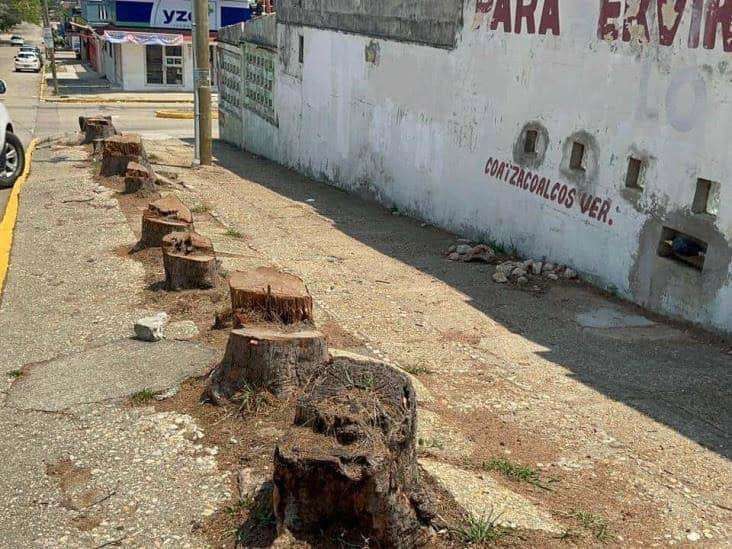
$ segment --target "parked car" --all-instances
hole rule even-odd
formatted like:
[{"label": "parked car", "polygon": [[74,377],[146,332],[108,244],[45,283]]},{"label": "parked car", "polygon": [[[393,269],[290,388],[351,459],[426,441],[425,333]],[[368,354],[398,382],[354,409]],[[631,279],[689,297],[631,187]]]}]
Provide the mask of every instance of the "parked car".
[{"label": "parked car", "polygon": [[[25,160],[25,153],[24,148],[19,138],[14,134],[13,125],[8,112],[3,103],[0,101],[0,138],[0,187],[11,187],[24,170]],[[0,79],[0,96],[6,92],[6,83]]]},{"label": "parked car", "polygon": [[38,56],[34,52],[22,51],[15,56],[15,71],[31,70],[38,73],[41,69],[41,62]]},{"label": "parked car", "polygon": [[37,46],[33,44],[26,42],[19,48],[19,53],[26,52],[35,53],[39,59],[42,65],[44,61],[41,49]]},{"label": "parked car", "polygon": [[24,42],[23,38],[20,36],[16,35],[12,35],[10,39],[10,42],[11,46],[22,46]]}]

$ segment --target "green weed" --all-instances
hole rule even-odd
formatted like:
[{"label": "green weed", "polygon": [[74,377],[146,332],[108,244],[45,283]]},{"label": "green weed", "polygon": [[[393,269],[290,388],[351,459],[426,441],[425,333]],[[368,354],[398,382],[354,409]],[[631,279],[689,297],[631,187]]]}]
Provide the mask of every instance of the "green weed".
[{"label": "green weed", "polygon": [[234,238],[242,238],[243,236],[241,232],[236,229],[232,228],[228,228],[223,235],[228,236]]},{"label": "green weed", "polygon": [[605,542],[609,537],[609,525],[607,519],[594,513],[575,509],[566,514],[567,516],[575,519],[587,530],[591,532],[598,541]]},{"label": "green weed", "polygon": [[444,449],[444,442],[437,438],[418,438],[418,446],[422,449],[437,449],[441,450]]},{"label": "green weed", "polygon": [[471,514],[466,517],[463,524],[459,527],[452,530],[463,542],[470,544],[482,544],[495,541],[505,535],[510,529],[499,524],[500,514],[494,516],[493,511],[488,514],[479,516]]},{"label": "green weed", "polygon": [[18,369],[7,372],[7,375],[12,378],[18,378],[22,376],[23,376],[23,371]]},{"label": "green weed", "polygon": [[142,390],[135,393],[130,396],[130,400],[133,405],[138,406],[146,404],[154,400],[159,393],[159,391],[154,391],[148,388]]},{"label": "green weed", "polygon": [[546,481],[541,478],[538,472],[526,466],[515,464],[503,458],[495,458],[483,463],[482,468],[488,471],[496,471],[500,472],[506,476],[515,480],[526,482],[545,490],[551,490],[549,484],[557,481],[553,479]]}]

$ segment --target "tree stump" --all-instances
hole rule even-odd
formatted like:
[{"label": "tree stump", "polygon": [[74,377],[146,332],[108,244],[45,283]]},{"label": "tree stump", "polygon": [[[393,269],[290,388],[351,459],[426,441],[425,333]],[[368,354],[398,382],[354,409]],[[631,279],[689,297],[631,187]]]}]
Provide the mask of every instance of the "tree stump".
[{"label": "tree stump", "polygon": [[138,249],[161,246],[163,237],[174,232],[183,232],[193,229],[192,213],[180,200],[173,196],[168,196],[150,203],[142,216],[142,227],[141,238],[137,246]]},{"label": "tree stump", "polygon": [[281,322],[287,324],[313,320],[313,304],[312,299],[303,281],[296,276],[267,267],[261,267],[251,271],[240,271],[232,274],[229,281],[231,299],[233,311],[242,310],[262,314],[265,320]]},{"label": "tree stump", "polygon": [[252,327],[231,331],[223,361],[216,368],[212,374],[208,394],[216,402],[220,402],[224,399],[233,399],[238,392],[245,388],[259,388],[268,390],[278,396],[286,395],[295,388],[305,385],[321,370],[328,357],[327,347],[324,335],[318,331],[310,330],[287,333],[268,327]]},{"label": "tree stump", "polygon": [[197,288],[205,289],[215,287],[218,275],[217,262],[211,240],[193,231],[188,232],[174,232],[162,237],[162,250],[167,289],[173,291]]},{"label": "tree stump", "polygon": [[102,163],[100,173],[103,176],[125,176],[128,164],[134,162],[142,165],[152,173],[154,173],[149,161],[143,145],[142,139],[139,135],[133,134],[126,134],[122,135],[113,135],[105,140],[102,150]]},{"label": "tree stump", "polygon": [[424,501],[424,493],[419,487],[419,474],[416,459],[416,395],[410,381],[404,374],[381,362],[351,355],[334,358],[305,390],[297,405],[293,426],[276,446],[274,458],[274,505],[279,528],[292,532],[297,537],[316,537],[321,532],[356,531],[380,547],[410,548],[426,544],[433,533],[419,511]]},{"label": "tree stump", "polygon": [[81,145],[93,143],[97,140],[102,140],[116,135],[117,131],[112,123],[111,117],[102,117],[98,118],[85,118],[83,128],[84,135],[81,141]]},{"label": "tree stump", "polygon": [[78,119],[79,127],[81,132],[85,132],[86,128],[87,121],[92,119],[97,120],[107,120],[111,125],[112,121],[112,117],[109,115],[105,115],[100,114],[92,116],[79,116]]},{"label": "tree stump", "polygon": [[147,194],[156,192],[156,176],[144,166],[136,162],[129,162],[125,174],[125,193],[129,193]]}]

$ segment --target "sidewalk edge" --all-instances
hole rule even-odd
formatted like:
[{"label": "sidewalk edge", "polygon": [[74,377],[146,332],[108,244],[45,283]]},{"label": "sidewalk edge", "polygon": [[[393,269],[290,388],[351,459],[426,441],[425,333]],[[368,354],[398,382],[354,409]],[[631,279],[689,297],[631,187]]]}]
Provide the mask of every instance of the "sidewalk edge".
[{"label": "sidewalk edge", "polygon": [[12,247],[14,230],[16,224],[19,206],[19,195],[30,174],[33,153],[39,141],[35,137],[28,146],[26,151],[24,171],[15,183],[13,187],[6,206],[4,214],[0,223],[0,296],[2,295],[10,262],[10,255]]}]

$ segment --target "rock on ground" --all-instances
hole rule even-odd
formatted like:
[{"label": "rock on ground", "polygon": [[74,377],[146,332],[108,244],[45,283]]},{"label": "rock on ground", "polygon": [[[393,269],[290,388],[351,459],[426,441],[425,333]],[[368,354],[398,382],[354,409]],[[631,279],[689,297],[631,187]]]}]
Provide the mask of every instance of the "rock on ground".
[{"label": "rock on ground", "polygon": [[164,311],[151,316],[145,317],[140,319],[135,323],[134,330],[137,338],[143,341],[154,342],[163,340],[165,327],[168,321],[168,316]]}]

